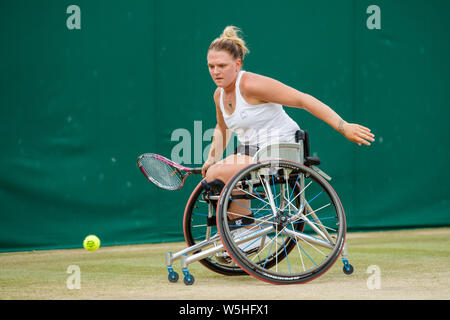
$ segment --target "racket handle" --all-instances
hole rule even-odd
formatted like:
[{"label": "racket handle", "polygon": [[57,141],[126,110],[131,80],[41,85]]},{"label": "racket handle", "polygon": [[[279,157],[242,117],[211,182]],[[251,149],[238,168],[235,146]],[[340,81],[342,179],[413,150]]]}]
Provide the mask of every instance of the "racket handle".
[{"label": "racket handle", "polygon": [[202,172],[202,168],[194,168],[188,172],[191,172],[189,173],[196,174],[201,174]]}]

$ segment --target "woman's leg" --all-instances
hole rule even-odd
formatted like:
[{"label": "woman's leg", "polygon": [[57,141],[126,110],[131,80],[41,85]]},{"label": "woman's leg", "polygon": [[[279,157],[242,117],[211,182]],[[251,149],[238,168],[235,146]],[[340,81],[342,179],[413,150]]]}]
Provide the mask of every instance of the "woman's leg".
[{"label": "woman's leg", "polygon": [[[241,170],[254,162],[250,156],[244,155],[232,155],[218,162],[209,168],[205,176],[206,182],[210,182],[215,180],[219,180],[226,184],[235,174]],[[243,199],[234,200],[238,203],[233,202],[230,204],[228,209],[229,213],[228,215],[230,219],[236,219],[251,214],[251,212],[248,208],[250,207],[250,201]],[[244,194],[241,192],[237,191],[232,194]]]}]

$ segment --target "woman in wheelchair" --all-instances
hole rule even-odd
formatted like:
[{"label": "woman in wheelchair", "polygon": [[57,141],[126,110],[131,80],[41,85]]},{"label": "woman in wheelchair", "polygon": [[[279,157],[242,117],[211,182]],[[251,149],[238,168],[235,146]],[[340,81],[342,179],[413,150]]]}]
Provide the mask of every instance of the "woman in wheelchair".
[{"label": "woman in wheelchair", "polygon": [[[217,87],[214,93],[214,98],[217,122],[208,158],[202,168],[202,174],[205,178],[203,187],[215,189],[219,194],[223,187],[229,180],[235,174],[253,162],[252,158],[258,149],[275,142],[295,142],[295,133],[300,129],[297,123],[287,115],[282,106],[286,106],[304,109],[325,122],[348,139],[360,145],[370,146],[370,142],[374,142],[374,136],[369,129],[358,124],[348,123],[328,106],[312,96],[297,90],[271,78],[242,70],[244,56],[249,52],[244,41],[239,35],[239,29],[233,26],[227,26],[220,37],[214,40],[209,47],[207,55],[207,61],[210,74]],[[239,215],[229,215],[230,220],[250,214],[250,210],[246,209],[245,203],[250,200],[240,200],[230,205],[230,211]],[[222,155],[230,139],[231,132],[235,133],[240,143],[233,155],[221,160]]]}]

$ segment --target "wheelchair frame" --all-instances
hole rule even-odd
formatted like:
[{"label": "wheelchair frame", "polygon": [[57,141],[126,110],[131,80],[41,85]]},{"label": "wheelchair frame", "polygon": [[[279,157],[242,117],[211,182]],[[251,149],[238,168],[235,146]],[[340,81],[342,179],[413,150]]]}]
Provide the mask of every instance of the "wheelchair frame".
[{"label": "wheelchair frame", "polygon": [[[225,247],[221,240],[219,232],[212,236],[209,227],[206,232],[205,239],[195,244],[175,253],[169,252],[166,253],[165,261],[168,272],[168,278],[170,282],[174,282],[178,281],[179,277],[178,273],[174,271],[173,267],[174,261],[181,260],[181,269],[184,276],[184,282],[187,286],[193,284],[195,280],[193,275],[189,272],[188,267],[190,264],[225,251]],[[269,145],[257,151],[253,158],[254,162],[260,162],[266,160],[270,160],[274,161],[281,160],[286,160],[301,164],[314,170],[321,176],[327,180],[332,180],[329,176],[317,167],[320,163],[319,158],[309,156],[309,139],[307,131],[299,131],[298,143],[284,143]],[[353,266],[349,263],[348,256],[347,246],[345,240],[340,254],[342,258],[343,266],[343,273],[348,274],[353,273]],[[210,201],[220,201],[220,195],[203,195],[204,200],[209,201],[208,205],[208,219],[213,218],[215,211],[214,205]],[[234,244],[238,245],[263,236],[267,230],[261,229],[241,239],[236,240]],[[326,238],[328,232],[323,228],[319,232],[325,233]],[[311,238],[310,241],[318,241]]]}]

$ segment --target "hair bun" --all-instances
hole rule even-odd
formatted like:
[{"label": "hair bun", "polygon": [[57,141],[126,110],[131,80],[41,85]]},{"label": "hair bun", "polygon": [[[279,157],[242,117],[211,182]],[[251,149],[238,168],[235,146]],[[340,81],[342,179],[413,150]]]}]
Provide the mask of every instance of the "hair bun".
[{"label": "hair bun", "polygon": [[222,33],[220,37],[214,40],[210,45],[209,50],[213,49],[218,50],[223,50],[227,51],[235,58],[240,58],[243,60],[246,54],[250,52],[246,46],[245,42],[240,35],[241,31],[238,27],[232,26],[230,25],[225,28]]},{"label": "hair bun", "polygon": [[242,31],[238,28],[234,26],[227,26],[224,30],[221,35],[221,38],[225,39],[234,40],[241,39],[238,33]]}]

